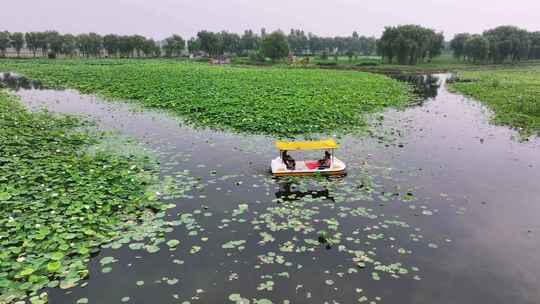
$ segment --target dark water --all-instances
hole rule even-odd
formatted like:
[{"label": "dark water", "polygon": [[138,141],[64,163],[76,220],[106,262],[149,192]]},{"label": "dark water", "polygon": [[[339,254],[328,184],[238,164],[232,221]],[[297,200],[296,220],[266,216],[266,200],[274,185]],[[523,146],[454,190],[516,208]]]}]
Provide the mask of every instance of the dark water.
[{"label": "dark water", "polygon": [[41,89],[45,89],[40,82],[28,79],[29,78],[22,77],[16,74],[10,73],[0,73],[0,88],[8,88],[15,91],[24,90]]},{"label": "dark water", "polygon": [[437,95],[440,85],[439,76],[432,74],[423,75],[415,74],[391,74],[390,77],[398,80],[407,82],[412,84],[414,89],[414,93],[419,96],[424,100],[435,98]]},{"label": "dark water", "polygon": [[[85,296],[92,303],[119,303],[129,297],[128,303],[235,303],[227,298],[232,294],[240,294],[242,298],[268,299],[275,303],[361,303],[415,303],[540,303],[540,143],[536,138],[526,142],[518,142],[515,131],[489,124],[485,108],[476,102],[448,92],[444,84],[447,74],[428,79],[427,98],[422,106],[399,112],[391,110],[384,114],[385,119],[369,138],[350,136],[339,139],[342,148],[337,155],[349,165],[347,178],[332,180],[302,179],[296,181],[271,179],[268,175],[269,160],[276,156],[271,138],[191,129],[167,114],[135,109],[124,103],[110,103],[69,90],[64,91],[21,89],[16,93],[30,109],[46,108],[52,112],[84,114],[98,121],[98,127],[135,138],[160,159],[163,177],[187,170],[205,186],[191,191],[192,197],[168,200],[177,206],[168,213],[167,219],[173,220],[185,213],[192,213],[198,225],[197,235],[190,235],[184,226],[176,226],[165,238],[181,240],[178,248],[171,252],[163,243],[159,252],[132,251],[126,246],[119,249],[105,249],[91,262],[89,284],[69,290],[48,289],[50,303],[74,303]],[[117,257],[111,273],[102,274],[98,260],[106,256]],[[245,240],[243,250],[221,248],[225,242]],[[361,251],[370,261],[361,268],[353,257]],[[317,240],[324,234],[332,243],[319,244],[304,240]],[[391,273],[392,266],[407,269],[407,273]],[[242,214],[233,214],[241,205],[249,208]],[[192,246],[201,246],[200,252],[190,254]],[[270,234],[274,240],[265,240],[264,233]],[[294,244],[293,253],[285,245]],[[144,281],[144,286],[137,286],[136,281]],[[273,257],[274,263],[268,263],[268,256]],[[268,281],[275,283],[269,291]]]}]

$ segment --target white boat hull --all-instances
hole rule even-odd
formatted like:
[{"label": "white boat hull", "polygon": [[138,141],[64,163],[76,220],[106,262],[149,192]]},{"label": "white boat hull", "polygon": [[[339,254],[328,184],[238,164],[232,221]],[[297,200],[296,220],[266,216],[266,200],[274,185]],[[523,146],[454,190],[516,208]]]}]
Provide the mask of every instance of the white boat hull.
[{"label": "white boat hull", "polygon": [[274,176],[299,176],[320,175],[333,176],[340,175],[344,175],[346,172],[346,167],[345,163],[338,159],[334,157],[331,166],[328,168],[322,169],[318,168],[313,168],[313,165],[318,161],[297,161],[296,165],[294,170],[289,170],[283,162],[280,157],[271,160],[271,171]]}]

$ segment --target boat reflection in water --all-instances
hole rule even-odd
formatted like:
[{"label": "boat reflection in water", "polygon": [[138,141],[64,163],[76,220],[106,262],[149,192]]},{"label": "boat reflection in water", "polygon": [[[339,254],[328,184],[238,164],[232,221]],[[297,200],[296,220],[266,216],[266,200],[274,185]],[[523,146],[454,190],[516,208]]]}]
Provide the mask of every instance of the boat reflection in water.
[{"label": "boat reflection in water", "polygon": [[325,188],[318,190],[308,190],[300,189],[291,181],[284,181],[279,183],[280,189],[275,194],[276,198],[281,199],[284,201],[293,201],[298,200],[304,197],[309,196],[312,198],[320,198],[332,201],[333,203],[334,199],[331,195],[329,190]]},{"label": "boat reflection in water", "polygon": [[406,82],[412,85],[414,93],[419,96],[421,100],[425,100],[436,97],[440,86],[441,85],[439,77],[437,75],[429,74],[423,74],[419,75],[411,74],[391,74],[390,77],[397,80]]}]

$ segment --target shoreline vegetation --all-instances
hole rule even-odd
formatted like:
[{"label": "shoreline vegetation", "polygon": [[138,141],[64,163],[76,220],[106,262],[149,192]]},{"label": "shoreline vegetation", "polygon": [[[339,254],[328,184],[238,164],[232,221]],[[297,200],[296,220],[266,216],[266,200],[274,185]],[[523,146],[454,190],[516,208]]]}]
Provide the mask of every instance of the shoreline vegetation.
[{"label": "shoreline vegetation", "polygon": [[338,57],[338,60],[333,59],[321,60],[314,57],[306,63],[301,63],[302,57],[298,58],[298,62],[288,63],[273,63],[269,62],[262,64],[255,64],[244,57],[240,57],[232,60],[231,63],[233,66],[270,67],[296,68],[311,69],[338,70],[356,71],[382,74],[386,75],[397,74],[421,74],[444,73],[457,73],[461,71],[492,70],[502,69],[521,68],[532,66],[540,66],[540,60],[527,60],[516,62],[511,62],[483,64],[457,60],[449,52],[438,57],[434,58],[429,62],[420,63],[415,65],[404,65],[380,63],[380,57],[375,57],[371,56],[365,57],[361,56],[355,59],[350,60],[346,57]]},{"label": "shoreline vegetation", "polygon": [[516,69],[504,68],[495,70],[463,71],[458,73],[458,81],[454,82],[449,85],[450,90],[454,92],[458,92],[482,102],[488,106],[494,113],[492,122],[499,125],[506,125],[516,129],[525,137],[532,135],[540,136],[540,66],[532,66]]},{"label": "shoreline vegetation", "polygon": [[[316,61],[306,64],[291,64],[279,63],[263,65],[253,65],[249,61],[235,60],[230,64],[217,66],[184,59],[79,59],[75,60],[61,59],[0,59],[0,72],[16,72],[54,86],[75,88],[84,93],[101,94],[108,98],[132,100],[143,106],[168,110],[179,115],[195,125],[240,132],[272,135],[280,137],[307,136],[312,133],[340,133],[364,131],[366,124],[363,114],[373,113],[388,107],[401,107],[413,101],[414,97],[407,85],[375,74],[389,75],[396,74],[424,74],[448,72],[458,75],[457,80],[448,84],[451,90],[479,100],[496,113],[491,122],[516,128],[525,138],[540,132],[538,112],[540,93],[534,89],[540,78],[540,60],[484,65],[460,62],[449,55],[443,55],[428,62],[415,65],[385,65],[363,66],[364,58],[350,61],[345,57],[338,57],[338,65],[322,66]],[[356,102],[337,104],[336,100],[341,100],[356,97]],[[321,94],[323,102],[313,102]],[[138,73],[144,74],[147,78],[139,80]],[[198,96],[197,101],[186,99]],[[338,81],[343,82],[340,87],[335,85]],[[184,79],[175,84],[174,79]],[[122,75],[114,76],[118,70]]]},{"label": "shoreline vegetation", "polygon": [[54,115],[44,112],[29,112],[11,95],[0,89],[0,203],[0,303],[9,303],[29,297],[31,303],[47,303],[47,294],[41,290],[48,287],[72,288],[88,276],[87,266],[91,256],[97,254],[104,245],[120,238],[129,241],[129,237],[140,226],[156,217],[167,206],[157,201],[154,188],[159,187],[156,162],[147,156],[115,152],[104,149],[92,149],[106,140],[108,136],[87,130],[88,123],[72,116]]},{"label": "shoreline vegetation", "polygon": [[291,69],[278,67],[264,68],[217,66],[190,62],[156,59],[143,61],[131,60],[0,60],[0,71],[14,72],[42,82],[46,85],[73,88],[85,93],[99,94],[109,98],[133,101],[148,107],[169,110],[185,118],[193,124],[216,129],[227,129],[240,132],[263,134],[285,137],[318,133],[334,134],[363,131],[367,125],[364,114],[373,113],[388,107],[401,107],[412,101],[413,95],[409,85],[382,75],[351,71],[338,71],[307,69]]}]

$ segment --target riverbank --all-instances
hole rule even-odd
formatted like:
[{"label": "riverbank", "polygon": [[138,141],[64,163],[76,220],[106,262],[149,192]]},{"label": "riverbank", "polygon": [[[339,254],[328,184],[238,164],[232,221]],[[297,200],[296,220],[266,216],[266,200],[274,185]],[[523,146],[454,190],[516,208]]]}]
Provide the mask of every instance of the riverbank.
[{"label": "riverbank", "polygon": [[309,61],[305,61],[300,57],[297,62],[292,64],[279,62],[275,63],[268,62],[255,64],[249,61],[248,58],[238,58],[232,62],[239,66],[255,66],[293,68],[312,69],[338,70],[355,71],[385,74],[416,74],[453,73],[461,71],[477,71],[513,68],[522,68],[530,66],[540,66],[540,60],[526,60],[519,62],[509,62],[501,64],[478,64],[471,62],[457,59],[448,54],[431,59],[431,61],[421,63],[414,65],[402,65],[385,63],[378,57],[368,56],[350,60],[339,56],[337,61],[332,58],[322,60],[319,58],[311,57]]},{"label": "riverbank", "polygon": [[532,66],[532,67],[508,68],[486,71],[466,71],[458,73],[460,81],[455,82],[450,85],[451,90],[455,92],[459,92],[483,102],[494,112],[494,116],[492,120],[495,124],[506,125],[517,129],[526,137],[533,134],[540,135],[540,66]]}]

